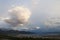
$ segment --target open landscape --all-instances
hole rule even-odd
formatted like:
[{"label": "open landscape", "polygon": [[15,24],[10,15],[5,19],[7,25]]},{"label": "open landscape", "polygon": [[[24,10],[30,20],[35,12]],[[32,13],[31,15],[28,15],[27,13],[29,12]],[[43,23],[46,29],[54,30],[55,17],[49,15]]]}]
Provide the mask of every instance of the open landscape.
[{"label": "open landscape", "polygon": [[58,34],[54,34],[44,33],[43,35],[34,33],[33,32],[25,31],[20,31],[10,30],[8,31],[0,30],[0,40],[60,40],[60,35]]},{"label": "open landscape", "polygon": [[54,35],[50,36],[37,36],[39,37],[33,36],[21,36],[17,37],[5,35],[0,35],[0,40],[60,40],[60,36],[59,35],[57,36],[52,36]]},{"label": "open landscape", "polygon": [[60,0],[0,0],[0,40],[60,40]]}]

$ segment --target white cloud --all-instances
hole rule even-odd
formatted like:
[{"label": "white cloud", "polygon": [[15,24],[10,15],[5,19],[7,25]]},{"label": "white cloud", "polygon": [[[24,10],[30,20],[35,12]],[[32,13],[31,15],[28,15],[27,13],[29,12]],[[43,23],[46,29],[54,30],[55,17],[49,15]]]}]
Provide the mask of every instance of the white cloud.
[{"label": "white cloud", "polygon": [[60,26],[60,0],[56,1],[58,0],[55,0],[51,1],[49,5],[46,7],[45,8],[45,12],[47,16],[46,20],[44,21],[44,25],[50,27],[55,27]]},{"label": "white cloud", "polygon": [[4,20],[8,23],[11,24],[17,26],[15,25],[23,24],[27,23],[30,17],[31,13],[29,9],[21,6],[18,6],[14,7],[12,9],[8,10],[9,14],[11,19],[9,20]]},{"label": "white cloud", "polygon": [[53,18],[55,17],[47,19],[44,23],[45,26],[52,27],[59,27],[60,25],[60,18]]},{"label": "white cloud", "polygon": [[40,27],[36,27],[36,29],[40,29]]},{"label": "white cloud", "polygon": [[25,23],[26,25],[29,20],[31,13],[29,9],[22,6],[17,6],[13,7],[13,8],[8,10],[8,12],[9,16],[5,17],[0,17],[0,20],[4,21],[9,24],[13,26],[19,26],[17,25],[23,26]]},{"label": "white cloud", "polygon": [[7,17],[0,17],[0,20],[3,21],[6,19],[7,19],[7,20],[11,18]]}]

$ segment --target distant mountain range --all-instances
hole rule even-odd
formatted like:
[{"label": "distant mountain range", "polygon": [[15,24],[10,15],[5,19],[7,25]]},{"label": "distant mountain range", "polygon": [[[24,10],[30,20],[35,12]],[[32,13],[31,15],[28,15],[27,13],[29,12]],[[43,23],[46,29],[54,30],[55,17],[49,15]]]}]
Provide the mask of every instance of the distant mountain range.
[{"label": "distant mountain range", "polygon": [[39,29],[40,30],[34,30],[28,31],[24,31],[12,30],[4,30],[0,29],[0,35],[4,35],[15,36],[38,36],[36,35],[40,36],[44,35],[42,36],[47,35],[60,35],[60,32],[58,31],[43,31]]},{"label": "distant mountain range", "polygon": [[27,31],[23,31],[13,30],[1,30],[0,28],[0,33],[9,34],[35,34],[32,32]]},{"label": "distant mountain range", "polygon": [[60,35],[60,29],[56,29],[50,28],[52,29],[42,29],[34,30],[30,31],[33,32],[39,35]]},{"label": "distant mountain range", "polygon": [[3,35],[12,36],[16,37],[14,36],[24,36],[28,35],[35,34],[34,32],[24,31],[12,30],[1,30],[0,28],[0,35]]},{"label": "distant mountain range", "polygon": [[60,37],[60,32],[48,32],[40,30],[41,29],[37,30],[28,31],[24,31],[12,30],[7,30],[3,29],[5,30],[0,29],[0,37],[5,38],[27,38],[25,37],[30,38],[28,37],[37,38],[48,38],[46,37],[51,38],[52,37],[53,38]]}]

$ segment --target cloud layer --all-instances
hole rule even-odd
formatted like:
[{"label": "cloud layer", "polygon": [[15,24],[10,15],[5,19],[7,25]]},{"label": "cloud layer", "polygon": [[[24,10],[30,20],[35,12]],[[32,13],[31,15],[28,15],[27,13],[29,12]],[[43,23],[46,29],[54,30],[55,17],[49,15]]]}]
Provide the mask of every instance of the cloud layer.
[{"label": "cloud layer", "polygon": [[45,26],[52,27],[59,27],[60,25],[60,17],[50,17],[52,18],[48,18],[44,23]]}]

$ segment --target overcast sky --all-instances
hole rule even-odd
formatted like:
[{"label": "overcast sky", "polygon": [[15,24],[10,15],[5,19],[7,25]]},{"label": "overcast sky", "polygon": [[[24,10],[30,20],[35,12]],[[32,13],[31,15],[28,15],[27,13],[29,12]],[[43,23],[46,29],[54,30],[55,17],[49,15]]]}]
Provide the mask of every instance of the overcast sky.
[{"label": "overcast sky", "polygon": [[[59,17],[60,19],[60,0],[0,0],[0,16],[7,17],[8,17],[8,10],[14,7],[19,6],[23,6],[29,9],[31,13],[31,15],[29,21],[29,26],[31,27],[28,28],[41,27],[39,28],[43,27],[40,25],[50,26],[48,27],[58,25],[55,23],[59,20],[60,20]],[[54,18],[52,19],[56,21],[52,21],[53,22],[52,25],[49,21],[53,20],[51,19]],[[0,25],[3,25],[1,24],[5,22],[0,22]],[[49,22],[46,21],[47,19],[48,21]],[[24,26],[23,28],[25,28]],[[56,20],[56,19],[57,19],[58,20]],[[4,23],[4,25],[5,25],[5,24]],[[6,25],[7,25],[7,24],[6,23]],[[59,25],[60,25],[60,24],[59,23]],[[30,25],[31,25],[32,26],[30,26]],[[60,21],[59,21],[59,22],[60,22]]]}]

